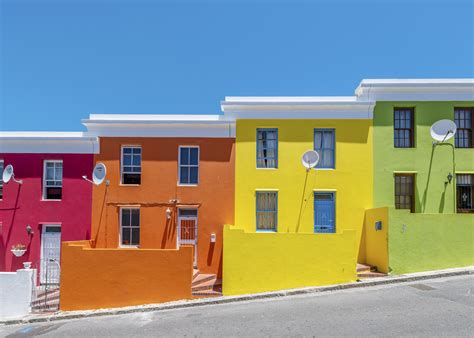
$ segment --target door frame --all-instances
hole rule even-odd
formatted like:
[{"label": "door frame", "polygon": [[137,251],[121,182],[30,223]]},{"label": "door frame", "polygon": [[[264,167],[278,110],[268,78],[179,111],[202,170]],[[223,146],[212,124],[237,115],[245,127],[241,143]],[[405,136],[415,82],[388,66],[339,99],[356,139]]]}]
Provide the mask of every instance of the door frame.
[{"label": "door frame", "polygon": [[[333,234],[337,233],[336,222],[336,210],[337,212],[336,206],[337,208],[336,201],[336,191],[334,190],[314,190],[313,193],[313,233],[322,234]],[[334,232],[315,232],[316,222],[316,202],[315,198],[316,194],[331,194],[332,196],[333,208],[333,224]]]},{"label": "door frame", "polygon": [[57,227],[61,228],[60,234],[60,238],[59,255],[61,255],[62,232],[62,224],[60,223],[41,223],[41,228],[40,249],[40,257],[39,272],[40,282],[41,284],[46,282],[43,277],[43,268],[44,256],[43,258],[44,252],[43,248],[44,240],[43,242],[44,235],[46,232],[46,227]]},{"label": "door frame", "polygon": [[[186,219],[190,220],[195,220],[194,249],[194,258],[193,265],[197,267],[198,235],[198,208],[186,207],[179,207],[178,209],[177,226],[177,249],[181,248],[180,247],[181,231],[181,220],[186,220]],[[180,214],[180,210],[196,210],[196,216],[181,216]],[[184,243],[190,245],[192,245],[189,243]]]}]

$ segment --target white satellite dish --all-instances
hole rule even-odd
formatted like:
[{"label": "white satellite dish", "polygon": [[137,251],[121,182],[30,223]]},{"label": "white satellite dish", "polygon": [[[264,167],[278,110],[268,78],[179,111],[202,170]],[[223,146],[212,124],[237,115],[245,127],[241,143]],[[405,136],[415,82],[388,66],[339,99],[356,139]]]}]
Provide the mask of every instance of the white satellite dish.
[{"label": "white satellite dish", "polygon": [[[92,175],[92,180],[88,180],[87,176],[82,176],[85,180],[98,186],[104,182],[106,175],[106,165],[101,162],[100,162],[95,165]],[[108,181],[106,183],[108,186]]]},{"label": "white satellite dish", "polygon": [[318,153],[316,151],[312,150],[309,150],[305,152],[302,157],[302,163],[304,167],[308,170],[315,167],[318,163],[320,158]]},{"label": "white satellite dish", "polygon": [[12,165],[10,164],[8,165],[7,165],[3,171],[2,176],[2,180],[4,183],[8,183],[12,178],[13,180],[13,181],[17,183],[22,184],[22,180],[16,180],[14,176],[14,170]]},{"label": "white satellite dish", "polygon": [[443,119],[436,122],[431,126],[430,131],[431,136],[435,141],[439,142],[443,142],[450,139],[451,138],[455,135],[457,129],[456,124],[452,121],[447,119]]}]

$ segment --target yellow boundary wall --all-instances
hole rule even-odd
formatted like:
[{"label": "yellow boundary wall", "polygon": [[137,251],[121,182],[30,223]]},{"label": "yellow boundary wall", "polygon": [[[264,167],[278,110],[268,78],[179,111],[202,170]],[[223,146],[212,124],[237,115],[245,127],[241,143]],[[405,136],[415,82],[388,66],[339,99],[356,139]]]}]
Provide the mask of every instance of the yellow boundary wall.
[{"label": "yellow boundary wall", "polygon": [[223,281],[223,295],[235,295],[279,290],[303,287],[326,285],[356,281],[356,263],[357,259],[356,246],[356,233],[352,230],[345,230],[340,233],[332,234],[288,233],[249,233],[239,229],[232,229],[227,224],[224,228]]}]

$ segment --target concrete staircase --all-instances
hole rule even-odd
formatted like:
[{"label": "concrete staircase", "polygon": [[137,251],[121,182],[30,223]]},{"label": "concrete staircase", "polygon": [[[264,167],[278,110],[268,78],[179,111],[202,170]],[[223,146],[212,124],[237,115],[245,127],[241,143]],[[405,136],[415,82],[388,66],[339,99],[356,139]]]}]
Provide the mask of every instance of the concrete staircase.
[{"label": "concrete staircase", "polygon": [[198,269],[194,269],[193,273],[192,288],[192,294],[195,298],[214,297],[222,296],[222,282],[220,278],[219,280],[215,274],[201,274]]},{"label": "concrete staircase", "polygon": [[388,275],[377,271],[377,267],[375,266],[367,265],[359,263],[357,265],[357,275],[359,279],[365,279],[374,278],[385,277]]}]

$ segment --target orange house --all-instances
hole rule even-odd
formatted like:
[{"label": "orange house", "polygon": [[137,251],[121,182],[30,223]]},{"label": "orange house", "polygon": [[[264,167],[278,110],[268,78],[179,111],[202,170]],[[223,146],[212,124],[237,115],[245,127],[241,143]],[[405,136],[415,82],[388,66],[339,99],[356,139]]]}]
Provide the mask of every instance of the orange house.
[{"label": "orange house", "polygon": [[91,115],[89,119],[83,121],[90,133],[100,137],[100,152],[95,157],[95,161],[106,164],[108,185],[103,184],[93,189],[92,225],[91,236],[96,248],[115,248],[170,249],[186,246],[193,247],[194,265],[201,273],[222,275],[222,232],[224,224],[234,224],[234,155],[235,139],[233,122],[222,120],[220,116],[180,115]]}]

